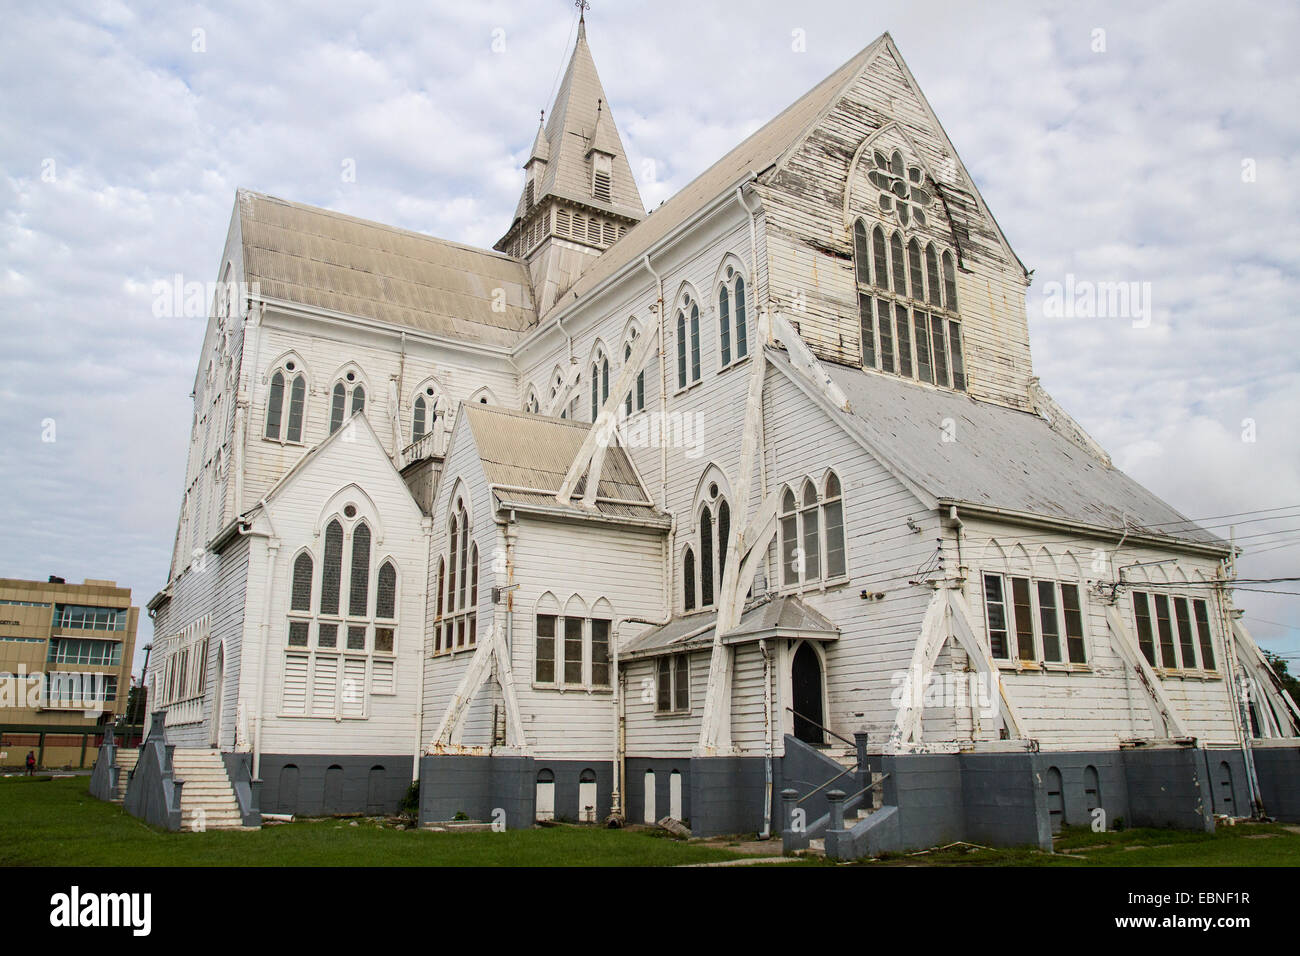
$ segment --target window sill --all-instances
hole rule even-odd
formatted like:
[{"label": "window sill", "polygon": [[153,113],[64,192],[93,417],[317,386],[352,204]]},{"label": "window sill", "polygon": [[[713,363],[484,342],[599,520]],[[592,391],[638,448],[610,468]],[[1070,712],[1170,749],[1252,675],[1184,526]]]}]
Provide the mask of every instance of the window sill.
[{"label": "window sill", "polygon": [[1163,668],[1153,666],[1153,670],[1160,679],[1169,679],[1203,681],[1223,681],[1223,676],[1220,672],[1197,669]]},{"label": "window sill", "polygon": [[703,377],[688,383],[685,387],[678,386],[673,393],[674,397],[682,396],[703,383]]},{"label": "window sill", "polygon": [[745,355],[737,358],[726,364],[722,364],[718,368],[716,373],[720,375],[737,367],[748,363],[751,357],[750,352]]},{"label": "window sill", "polygon": [[591,685],[544,683],[539,683],[534,680],[531,684],[532,689],[562,693],[612,696],[613,692],[612,687]]},{"label": "window sill", "polygon": [[656,710],[654,714],[655,719],[673,719],[688,718],[692,715],[692,711],[688,709],[686,710],[660,711]]},{"label": "window sill", "polygon": [[306,447],[306,443],[302,441],[294,441],[283,439],[270,438],[263,436],[261,440],[264,443],[276,445],[283,447],[294,447],[301,448]]},{"label": "window sill", "polygon": [[1092,673],[1092,666],[1086,663],[1046,662],[1025,662],[1016,660],[1010,661],[993,659],[999,670],[1017,673]]},{"label": "window sill", "polygon": [[325,715],[303,714],[292,714],[280,713],[276,715],[278,719],[295,720],[314,720],[336,722],[351,721],[351,722],[368,720],[370,715]]},{"label": "window sill", "polygon": [[843,588],[851,583],[851,576],[846,574],[831,579],[808,582],[801,585],[791,584],[781,586],[777,592],[781,595],[794,595],[810,593],[820,593]]}]

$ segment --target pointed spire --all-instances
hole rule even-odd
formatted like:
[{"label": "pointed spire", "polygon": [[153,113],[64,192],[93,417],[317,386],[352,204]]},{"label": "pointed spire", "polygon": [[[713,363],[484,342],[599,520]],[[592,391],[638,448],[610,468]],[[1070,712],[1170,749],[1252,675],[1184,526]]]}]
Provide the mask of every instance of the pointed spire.
[{"label": "pointed spire", "polygon": [[[644,207],[635,181],[586,37],[585,3],[580,6],[580,22],[578,36],[552,106],[530,153],[529,162],[536,158],[545,159],[545,167],[538,170],[533,187],[534,203],[540,203],[549,194],[587,203],[633,222],[644,218]],[[593,149],[610,157],[610,191],[608,200],[598,200],[593,193]],[[526,183],[516,210],[516,219],[523,217],[531,207],[525,200],[527,189]]]},{"label": "pointed spire", "polygon": [[579,8],[580,14],[578,29],[578,41],[584,41],[586,36],[585,21],[585,10],[590,7],[590,3],[585,0],[575,0],[575,5]]},{"label": "pointed spire", "polygon": [[545,110],[541,110],[539,126],[529,159],[529,163],[536,159],[546,163],[550,157],[549,143],[545,133]]}]

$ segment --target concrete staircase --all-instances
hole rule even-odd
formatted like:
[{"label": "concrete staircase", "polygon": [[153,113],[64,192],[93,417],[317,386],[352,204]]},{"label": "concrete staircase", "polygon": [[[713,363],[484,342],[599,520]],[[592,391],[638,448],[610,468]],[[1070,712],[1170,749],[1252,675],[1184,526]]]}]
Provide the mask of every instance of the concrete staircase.
[{"label": "concrete staircase", "polygon": [[[851,810],[846,810],[844,814],[844,824],[846,829],[852,830],[856,825],[864,820],[875,810],[880,807],[879,786],[870,792],[874,797],[874,803],[870,804],[864,803]],[[809,851],[815,855],[825,855],[825,836],[809,840]],[[879,775],[873,774],[873,779]]]},{"label": "concrete staircase", "polygon": [[119,769],[117,788],[110,800],[114,803],[122,805],[130,772],[134,769],[139,755],[138,749],[117,747],[115,751],[115,766]]},{"label": "concrete staircase", "polygon": [[181,831],[194,831],[224,829],[243,829],[239,807],[220,752],[215,750],[177,747],[173,754],[173,778],[184,783],[181,792]]}]

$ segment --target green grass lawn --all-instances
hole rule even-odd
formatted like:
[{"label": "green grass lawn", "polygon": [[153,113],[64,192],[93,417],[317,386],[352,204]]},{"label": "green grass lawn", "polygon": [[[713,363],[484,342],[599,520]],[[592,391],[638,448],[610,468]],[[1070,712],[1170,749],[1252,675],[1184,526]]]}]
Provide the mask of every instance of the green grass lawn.
[{"label": "green grass lawn", "polygon": [[1087,828],[1065,828],[1054,841],[1054,854],[1028,848],[1004,849],[974,849],[965,845],[922,853],[891,855],[875,864],[903,865],[1129,867],[1163,867],[1300,866],[1300,834],[1285,826],[1269,824],[1239,824],[1235,826],[1221,826],[1213,833],[1160,829],[1132,829],[1116,832],[1096,833]]},{"label": "green grass lawn", "polygon": [[[247,832],[170,833],[158,830],[87,794],[87,776],[64,779],[0,777],[0,865],[89,866],[229,866],[442,866],[662,866],[738,859],[722,840],[708,845],[681,842],[654,831],[558,826],[500,833],[403,830],[375,820],[309,820]],[[1102,833],[1069,827],[1056,839],[1054,854],[1028,848],[984,849],[963,845],[915,854],[895,854],[860,866],[1300,866],[1300,833],[1280,825],[1242,824],[1209,834],[1186,831],[1139,829]],[[813,858],[801,863],[830,865],[830,861]]]},{"label": "green grass lawn", "polygon": [[171,833],[157,830],[126,814],[119,806],[95,799],[88,794],[88,776],[66,779],[0,778],[0,865],[85,866],[221,866],[225,865],[268,866],[441,866],[659,866],[735,859],[735,854],[722,849],[683,843],[646,831],[560,826],[521,831],[458,833],[401,830],[366,819],[356,821],[329,819],[274,826],[248,832]]}]

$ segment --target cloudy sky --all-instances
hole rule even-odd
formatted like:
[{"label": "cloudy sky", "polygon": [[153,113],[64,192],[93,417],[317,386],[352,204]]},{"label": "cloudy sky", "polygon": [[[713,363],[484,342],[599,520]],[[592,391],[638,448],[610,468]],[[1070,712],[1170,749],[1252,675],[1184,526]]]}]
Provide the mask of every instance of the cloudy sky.
[{"label": "cloudy sky", "polygon": [[[1292,5],[1187,3],[1051,5],[906,2],[593,2],[588,37],[647,205],[656,205],[884,30],[889,29],[1019,256],[1036,274],[1028,299],[1036,369],[1046,387],[1113,455],[1117,464],[1183,511],[1241,540],[1243,577],[1288,577],[1300,570],[1300,352],[1286,323],[1297,320],[1300,204],[1300,18]],[[164,584],[180,501],[202,320],[154,317],[152,287],[158,279],[213,282],[238,186],[487,247],[508,227],[541,107],[548,106],[576,26],[568,0],[504,2],[129,4],[112,1],[11,5],[0,44],[0,494],[10,515],[0,557],[0,577],[116,578],[142,605]],[[1135,282],[1151,318],[1056,316],[1044,291],[1071,283]],[[1238,591],[1263,646],[1300,654],[1300,597]]]}]

